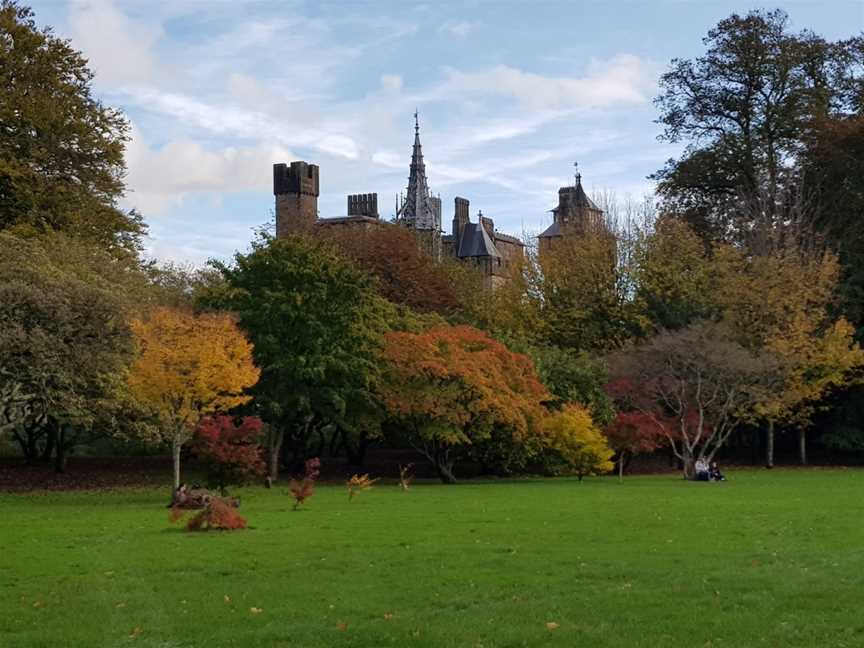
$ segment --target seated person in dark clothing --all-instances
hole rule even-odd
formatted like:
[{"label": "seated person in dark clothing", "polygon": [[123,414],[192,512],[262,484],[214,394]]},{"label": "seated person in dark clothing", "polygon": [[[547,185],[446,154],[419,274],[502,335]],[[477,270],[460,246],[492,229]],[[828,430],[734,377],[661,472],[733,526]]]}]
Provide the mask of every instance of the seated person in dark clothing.
[{"label": "seated person in dark clothing", "polygon": [[711,463],[709,471],[709,477],[711,481],[725,481],[725,476],[721,472],[716,461]]}]

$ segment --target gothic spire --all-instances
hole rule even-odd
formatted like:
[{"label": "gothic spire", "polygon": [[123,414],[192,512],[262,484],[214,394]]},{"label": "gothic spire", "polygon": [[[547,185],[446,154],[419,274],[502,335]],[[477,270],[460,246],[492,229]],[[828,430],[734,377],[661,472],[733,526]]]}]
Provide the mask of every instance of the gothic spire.
[{"label": "gothic spire", "polygon": [[397,219],[411,229],[440,231],[441,227],[440,203],[430,195],[421,145],[419,135],[419,114],[415,109],[415,135],[412,153],[408,185],[405,198],[397,215]]}]

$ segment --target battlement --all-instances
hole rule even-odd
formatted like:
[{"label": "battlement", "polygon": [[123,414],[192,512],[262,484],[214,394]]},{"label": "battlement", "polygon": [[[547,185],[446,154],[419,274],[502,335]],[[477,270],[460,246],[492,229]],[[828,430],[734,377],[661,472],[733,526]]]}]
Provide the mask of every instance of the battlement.
[{"label": "battlement", "polygon": [[377,203],[377,193],[369,193],[367,194],[361,194],[349,195],[347,198],[347,216],[366,216],[374,218],[379,218]]},{"label": "battlement", "polygon": [[288,194],[300,194],[319,197],[319,166],[300,161],[294,161],[289,166],[284,163],[278,163],[273,165],[273,191],[276,196]]}]

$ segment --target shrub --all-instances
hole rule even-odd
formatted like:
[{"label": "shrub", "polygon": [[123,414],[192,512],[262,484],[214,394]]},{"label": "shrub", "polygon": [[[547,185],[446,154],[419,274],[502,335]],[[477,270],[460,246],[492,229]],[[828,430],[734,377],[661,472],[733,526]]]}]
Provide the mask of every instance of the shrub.
[{"label": "shrub", "polygon": [[[239,514],[234,506],[222,499],[213,496],[204,507],[193,515],[186,524],[188,531],[231,530],[245,529],[248,521]],[[170,522],[179,522],[189,510],[178,507],[173,507],[169,516]]]},{"label": "shrub", "polygon": [[347,485],[350,502],[356,494],[360,492],[371,488],[378,479],[370,479],[368,474],[359,475],[355,474],[348,480]]},{"label": "shrub", "polygon": [[295,510],[306,500],[314,494],[315,481],[320,473],[320,461],[317,457],[305,461],[305,474],[302,480],[291,480],[289,484],[289,488],[295,499],[293,509]]}]

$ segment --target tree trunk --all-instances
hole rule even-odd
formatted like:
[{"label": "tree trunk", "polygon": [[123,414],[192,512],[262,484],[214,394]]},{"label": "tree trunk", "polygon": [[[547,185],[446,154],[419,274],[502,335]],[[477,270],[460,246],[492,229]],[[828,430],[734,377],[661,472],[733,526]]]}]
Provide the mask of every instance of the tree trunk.
[{"label": "tree trunk", "polygon": [[54,468],[55,473],[61,474],[65,472],[66,466],[66,437],[65,426],[59,423],[56,423],[56,444]]},{"label": "tree trunk", "polygon": [[52,423],[47,423],[48,427],[45,446],[42,452],[41,461],[48,463],[53,455],[56,444],[57,438],[56,429]]},{"label": "tree trunk", "polygon": [[799,459],[801,465],[807,465],[806,437],[806,432],[804,428],[800,428],[799,431]]},{"label": "tree trunk", "polygon": [[284,431],[281,427],[277,430],[271,425],[268,436],[268,473],[271,481],[275,483],[278,480],[281,450],[284,437]]},{"label": "tree trunk", "polygon": [[774,421],[769,421],[766,437],[766,468],[770,469],[774,467]]},{"label": "tree trunk", "polygon": [[625,458],[625,452],[623,451],[619,454],[618,463],[618,474],[619,482],[623,482],[623,477]]},{"label": "tree trunk", "polygon": [[449,461],[440,461],[442,462],[435,461],[435,467],[436,471],[443,484],[453,484],[458,483],[452,470],[453,466],[453,462]]},{"label": "tree trunk", "polygon": [[180,465],[182,445],[182,441],[180,435],[175,435],[172,441],[173,476],[174,482],[174,490],[178,489],[180,485]]},{"label": "tree trunk", "polygon": [[696,475],[695,472],[695,458],[692,456],[686,455],[683,460],[683,477],[688,480],[694,480]]}]

